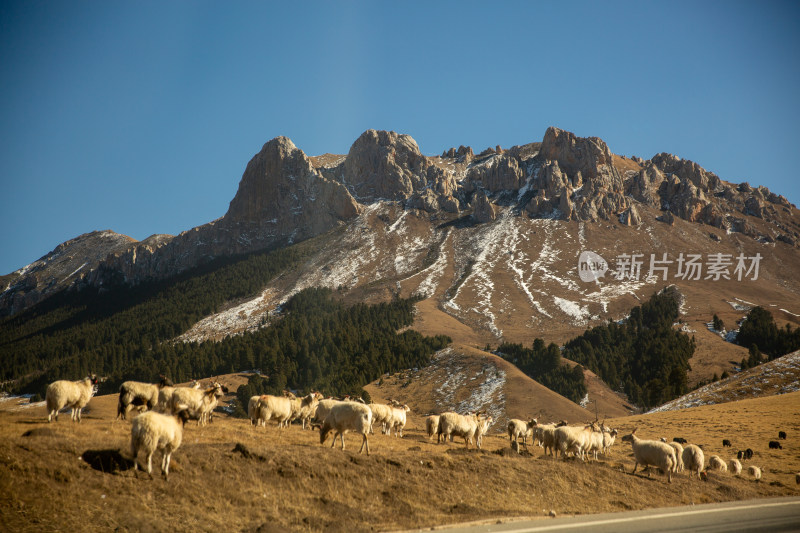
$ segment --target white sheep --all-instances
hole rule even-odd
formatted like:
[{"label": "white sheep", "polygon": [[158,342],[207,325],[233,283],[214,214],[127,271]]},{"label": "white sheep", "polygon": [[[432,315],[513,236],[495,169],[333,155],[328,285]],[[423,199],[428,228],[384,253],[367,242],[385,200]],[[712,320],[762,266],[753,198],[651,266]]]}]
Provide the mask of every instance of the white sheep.
[{"label": "white sheep", "polygon": [[636,428],[631,434],[623,436],[622,440],[631,443],[634,455],[635,463],[632,473],[633,475],[640,464],[646,467],[651,465],[657,467],[667,474],[668,478],[668,483],[671,483],[671,477],[677,466],[676,450],[667,444],[660,441],[639,439],[636,435]]},{"label": "white sheep", "polygon": [[170,413],[175,414],[184,409],[188,411],[190,417],[198,420],[198,425],[204,426],[208,419],[209,414],[216,406],[218,402],[218,398],[224,395],[223,387],[218,382],[214,382],[211,387],[205,390],[185,387],[178,387],[172,392],[172,396],[170,400]]},{"label": "white sheep", "polygon": [[708,469],[718,470],[722,472],[727,472],[727,465],[720,457],[716,455],[712,455],[709,459],[708,464]]},{"label": "white sheep", "polygon": [[266,421],[273,420],[278,420],[278,427],[280,428],[288,426],[289,422],[295,418],[300,417],[305,408],[311,408],[319,402],[318,397],[318,393],[312,393],[302,398],[297,398],[293,395],[289,396],[282,396],[264,395],[260,397],[257,403],[256,408],[257,417],[266,425]]},{"label": "white sheep", "polygon": [[321,427],[334,405],[341,403],[343,402],[337,399],[330,398],[319,401],[312,419],[312,427]]},{"label": "white sheep", "polygon": [[127,412],[130,405],[140,406],[144,406],[149,410],[155,409],[159,402],[159,393],[164,387],[171,386],[172,382],[167,378],[162,376],[160,383],[156,384],[146,383],[134,381],[127,381],[120,385],[117,418],[127,419]]},{"label": "white sheep", "polygon": [[690,476],[694,476],[695,474],[699,477],[704,468],[705,463],[703,450],[699,446],[692,444],[688,444],[684,449],[682,455],[682,460],[686,469],[690,472]]},{"label": "white sheep", "polygon": [[392,413],[391,418],[388,422],[389,426],[389,435],[391,432],[392,427],[395,432],[395,437],[403,437],[403,430],[407,422],[407,413],[411,411],[408,405],[404,404],[398,407],[392,407]]},{"label": "white sheep", "polygon": [[677,464],[676,472],[681,472],[684,470],[683,453],[683,448],[681,444],[675,441],[667,443],[671,446],[676,450],[676,454]]},{"label": "white sheep", "polygon": [[483,432],[488,431],[488,426],[491,422],[491,419],[479,414],[461,415],[454,412],[446,412],[440,415],[439,426],[437,432],[437,444],[443,437],[445,442],[455,436],[459,436],[465,439],[465,447],[468,449],[470,442],[474,439],[479,450],[481,446]]},{"label": "white sheep", "polygon": [[519,454],[519,440],[521,437],[523,446],[527,447],[527,437],[530,433],[532,435],[537,424],[536,419],[531,419],[528,421],[517,419],[510,419],[507,426],[508,433],[512,448],[514,447],[514,443],[516,443],[516,447]]},{"label": "white sheep", "polygon": [[307,424],[311,428],[310,420],[315,416],[319,401],[324,398],[320,392],[313,392],[304,399],[296,400],[293,406],[297,411],[291,420],[300,420],[302,429],[306,429]]},{"label": "white sheep", "polygon": [[433,436],[438,433],[439,419],[440,419],[439,415],[431,415],[426,418],[426,430],[429,440],[431,440]]},{"label": "white sheep", "polygon": [[604,426],[603,429],[603,438],[602,453],[607,456],[610,451],[610,449],[613,445],[618,434],[618,429],[611,429]]},{"label": "white sheep", "polygon": [[760,467],[754,466],[749,466],[748,469],[748,474],[756,480],[760,480],[762,475],[762,472]]},{"label": "white sheep", "polygon": [[366,446],[366,455],[370,455],[368,440],[368,433],[372,423],[372,411],[368,406],[359,402],[349,401],[345,401],[332,405],[320,429],[320,444],[323,445],[330,431],[336,431],[331,447],[335,445],[337,436],[341,439],[342,451],[345,447],[343,435],[349,431],[354,431],[362,434],[362,443],[359,453],[360,455]]},{"label": "white sheep", "polygon": [[730,460],[730,469],[731,473],[737,476],[739,476],[740,475],[742,471],[742,467],[741,463],[738,459],[734,458]]},{"label": "white sheep", "polygon": [[259,395],[252,395],[248,403],[248,416],[251,422],[251,425],[256,426],[262,425],[262,420],[258,416],[257,408],[258,402],[261,396]]},{"label": "white sheep", "polygon": [[487,416],[479,415],[479,419],[478,426],[477,430],[475,434],[477,448],[481,450],[483,436],[487,434],[490,426],[493,422],[493,417]]},{"label": "white sheep", "polygon": [[545,455],[549,452],[553,456],[555,444],[555,431],[557,426],[554,424],[543,424],[537,426],[534,432],[535,437],[539,442],[541,447],[543,447]]},{"label": "white sheep", "polygon": [[554,441],[555,459],[560,451],[564,459],[569,451],[584,460],[584,450],[588,448],[588,443],[594,428],[590,425],[581,427],[569,426],[563,426],[555,428]]},{"label": "white sheep", "polygon": [[97,383],[97,378],[93,374],[84,379],[77,381],[59,380],[52,383],[46,388],[46,404],[48,415],[48,422],[54,420],[58,421],[58,415],[60,410],[67,407],[71,408],[71,420],[81,422],[81,410],[88,404],[94,393],[94,388]]},{"label": "white sheep", "polygon": [[[393,418],[393,411],[394,407],[392,405],[371,403],[369,405],[373,415],[372,420],[372,424],[379,424],[381,427],[381,432],[384,434],[391,431],[391,422]],[[370,433],[374,435],[374,430],[370,426]]]},{"label": "white sheep", "polygon": [[151,411],[142,414],[133,419],[131,430],[131,448],[135,471],[138,477],[138,456],[140,451],[144,451],[147,456],[147,472],[152,480],[152,456],[156,450],[162,450],[162,457],[161,470],[165,480],[168,480],[169,468],[172,453],[181,445],[185,422],[189,419],[189,412],[184,409],[173,415],[167,415]]},{"label": "white sheep", "polygon": [[593,430],[586,442],[584,444],[584,450],[583,448],[584,455],[591,454],[596,462],[598,459],[598,454],[604,451],[604,443],[608,434],[608,428],[601,425],[599,429],[593,425]]}]

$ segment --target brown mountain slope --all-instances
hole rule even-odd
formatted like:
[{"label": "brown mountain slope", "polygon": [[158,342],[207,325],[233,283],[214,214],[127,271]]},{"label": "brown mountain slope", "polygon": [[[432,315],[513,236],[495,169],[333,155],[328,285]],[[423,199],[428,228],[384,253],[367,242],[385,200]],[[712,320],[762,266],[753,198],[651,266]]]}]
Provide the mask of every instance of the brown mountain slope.
[{"label": "brown mountain slope", "polygon": [[456,345],[435,354],[429,367],[387,375],[365,387],[374,401],[379,402],[394,399],[411,406],[414,427],[424,429],[424,417],[429,414],[436,414],[447,411],[466,412],[486,411],[494,417],[493,430],[503,432],[509,418],[536,418],[543,422],[563,420],[582,422],[590,419],[590,414],[584,409],[526,376],[512,364],[492,354],[464,345]]}]

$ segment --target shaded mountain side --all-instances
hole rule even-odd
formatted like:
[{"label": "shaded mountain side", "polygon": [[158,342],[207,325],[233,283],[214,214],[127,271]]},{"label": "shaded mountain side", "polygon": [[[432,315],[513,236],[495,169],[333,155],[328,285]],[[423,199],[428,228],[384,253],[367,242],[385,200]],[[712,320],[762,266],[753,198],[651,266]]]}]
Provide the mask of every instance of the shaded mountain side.
[{"label": "shaded mountain side", "polygon": [[[0,276],[0,315],[17,313],[65,289],[92,270],[109,255],[125,252],[137,246],[138,242],[130,237],[106,230],[84,234],[58,245],[54,250],[27,266],[7,275]],[[149,237],[146,242],[168,241],[172,237],[165,235],[160,236]]]},{"label": "shaded mountain side", "polygon": [[588,396],[588,401],[585,408],[592,415],[592,420],[596,416],[601,420],[612,417],[626,416],[636,412],[635,408],[622,393],[616,392],[610,389],[606,383],[601,380],[598,376],[588,369],[584,369],[584,378]]}]

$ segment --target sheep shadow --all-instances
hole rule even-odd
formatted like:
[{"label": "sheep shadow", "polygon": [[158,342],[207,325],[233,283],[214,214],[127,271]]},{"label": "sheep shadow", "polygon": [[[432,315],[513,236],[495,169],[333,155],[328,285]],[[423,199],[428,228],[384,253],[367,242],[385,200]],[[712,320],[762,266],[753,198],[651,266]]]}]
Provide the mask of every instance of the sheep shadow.
[{"label": "sheep shadow", "polygon": [[134,468],[135,462],[131,459],[124,457],[118,449],[108,449],[104,450],[87,450],[81,456],[82,460],[88,464],[92,468],[104,473],[116,473],[128,470]]}]

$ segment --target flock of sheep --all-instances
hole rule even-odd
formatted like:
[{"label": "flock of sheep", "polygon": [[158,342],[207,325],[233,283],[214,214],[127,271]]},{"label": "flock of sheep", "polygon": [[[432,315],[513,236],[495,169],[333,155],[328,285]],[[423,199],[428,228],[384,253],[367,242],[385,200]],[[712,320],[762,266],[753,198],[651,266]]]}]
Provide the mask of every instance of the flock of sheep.
[{"label": "flock of sheep", "polygon": [[[193,387],[174,387],[168,379],[162,376],[161,383],[155,384],[127,381],[120,387],[117,418],[126,419],[131,405],[141,412],[131,422],[131,451],[136,472],[140,451],[146,454],[148,475],[152,478],[152,456],[157,449],[162,452],[161,474],[168,479],[171,454],[181,445],[184,424],[190,419],[197,419],[200,426],[209,423],[214,410],[227,389],[215,381],[204,390],[197,381]],[[362,434],[361,454],[365,449],[369,456],[368,435],[374,433],[373,426],[377,424],[383,433],[402,437],[407,422],[408,406],[391,400],[389,404],[366,404],[360,399],[325,399],[318,391],[299,398],[289,391],[282,396],[266,395],[253,396],[248,403],[248,415],[253,426],[265,426],[269,420],[276,420],[279,427],[285,427],[295,420],[300,421],[303,429],[318,427],[320,431],[320,444],[324,444],[330,434],[334,433],[332,448],[339,438],[344,451],[344,434],[351,431]],[[525,420],[511,419],[507,427],[510,446],[520,452],[520,440],[527,449],[528,438],[553,457],[572,455],[584,461],[592,457],[597,461],[598,453],[607,455],[619,432],[596,422],[575,427],[562,422],[555,424],[539,424],[536,419]],[[666,439],[648,440],[639,438],[635,431],[622,437],[622,441],[631,443],[635,463],[632,474],[640,467],[656,467],[666,474],[670,484],[674,473],[688,470],[690,475],[706,479],[704,451],[700,447],[678,438],[668,443]],[[479,449],[493,419],[483,413],[458,414],[452,411],[426,417],[426,429],[429,440],[436,436],[437,443],[463,437],[467,449],[472,442]],[[57,420],[59,409],[72,408],[72,420],[80,422],[80,414],[93,395],[97,381],[95,375],[79,381],[56,381],[48,386],[46,394],[48,421]],[[717,455],[711,455],[707,469],[726,472],[729,464],[731,473],[739,476],[742,471],[741,459],[749,459],[753,452],[749,449],[727,463]],[[761,468],[751,465],[747,472],[756,480],[761,479]]]}]

